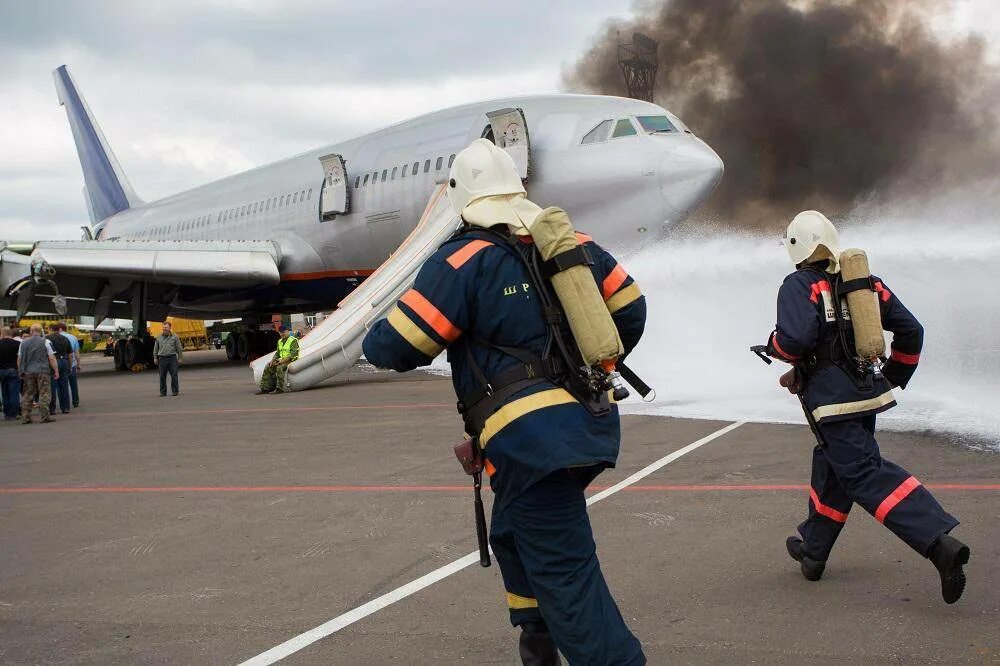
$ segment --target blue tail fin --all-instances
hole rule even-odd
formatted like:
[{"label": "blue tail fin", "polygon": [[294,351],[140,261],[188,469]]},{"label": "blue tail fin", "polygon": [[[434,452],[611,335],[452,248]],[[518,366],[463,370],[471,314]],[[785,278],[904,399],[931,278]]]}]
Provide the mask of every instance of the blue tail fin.
[{"label": "blue tail fin", "polygon": [[143,203],[134,193],[117,160],[83,98],[78,91],[67,68],[64,64],[53,71],[59,103],[65,107],[82,167],[92,222],[97,223],[119,212]]}]

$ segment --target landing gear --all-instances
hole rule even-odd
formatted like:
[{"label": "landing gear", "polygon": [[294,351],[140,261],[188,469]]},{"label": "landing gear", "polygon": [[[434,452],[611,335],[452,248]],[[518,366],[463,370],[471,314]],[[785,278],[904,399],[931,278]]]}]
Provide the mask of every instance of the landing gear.
[{"label": "landing gear", "polygon": [[120,339],[115,341],[113,349],[114,365],[116,371],[124,371],[128,369],[125,356],[128,340]]},{"label": "landing gear", "polygon": [[227,359],[231,361],[251,361],[262,356],[273,353],[276,347],[279,334],[273,330],[254,330],[230,332],[225,342]]},{"label": "landing gear", "polygon": [[231,361],[239,360],[238,343],[240,335],[236,332],[230,332],[225,341],[225,346],[227,359]]},{"label": "landing gear", "polygon": [[238,333],[237,343],[238,357],[241,360],[250,360],[253,349],[254,341],[255,337],[252,331]]}]

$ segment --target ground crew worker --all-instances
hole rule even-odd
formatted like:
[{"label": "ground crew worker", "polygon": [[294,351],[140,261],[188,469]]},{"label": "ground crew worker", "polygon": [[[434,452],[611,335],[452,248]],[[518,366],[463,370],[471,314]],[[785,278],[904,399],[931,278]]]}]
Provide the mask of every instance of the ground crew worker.
[{"label": "ground crew worker", "polygon": [[58,397],[59,408],[63,414],[68,414],[71,409],[71,396],[69,384],[69,380],[72,352],[71,344],[60,332],[60,321],[49,326],[49,333],[46,337],[56,354],[58,373],[52,374],[52,389],[49,410],[54,413],[57,399]]},{"label": "ground crew worker", "polygon": [[278,330],[280,335],[275,353],[262,374],[259,386],[260,393],[284,392],[288,365],[299,358],[299,340],[292,335],[288,327],[281,325]]},{"label": "ground crew worker", "polygon": [[165,321],[162,326],[161,335],[157,336],[154,343],[153,356],[159,371],[159,390],[161,398],[167,395],[166,379],[168,374],[170,375],[172,396],[177,396],[179,392],[179,365],[183,357],[183,345],[179,337],[172,333],[172,322]]},{"label": "ground crew worker", "polygon": [[879,277],[869,280],[878,297],[882,327],[893,334],[891,355],[879,374],[860,371],[854,360],[854,335],[849,321],[845,322],[846,300],[840,301],[839,240],[836,229],[823,214],[808,210],[796,216],[786,230],[784,243],[797,270],[786,278],[777,295],[777,325],[768,342],[768,354],[796,366],[782,378],[782,384],[803,397],[817,424],[822,444],[813,450],[812,475],[807,519],[797,527],[801,538],[789,537],[785,546],[808,580],[819,580],[834,544],[845,523],[853,503],[857,503],[920,554],[930,559],[940,573],[943,599],[952,604],[962,595],[966,581],[962,566],[969,560],[969,548],[948,534],[959,522],[944,510],[929,491],[909,472],[881,456],[874,435],[876,414],[895,406],[892,388],[904,389],[917,367],[924,333],[921,325]]},{"label": "ground crew worker", "polygon": [[68,332],[66,324],[60,321],[57,325],[59,333],[68,340],[71,346],[70,365],[68,376],[68,385],[73,409],[79,408],[79,399],[78,376],[80,369],[80,343],[78,338],[74,335]]},{"label": "ground crew worker", "polygon": [[[447,347],[454,388],[465,410],[466,432],[478,438],[495,496],[490,541],[504,580],[511,624],[522,629],[519,650],[524,664],[559,664],[557,648],[573,664],[645,664],[641,645],[627,627],[600,570],[583,490],[605,468],[615,466],[621,434],[616,405],[599,417],[565,387],[547,356],[548,326],[521,252],[533,242],[526,230],[541,211],[529,201],[510,155],[482,138],[458,154],[451,169],[448,193],[455,211],[461,214],[465,225],[421,267],[414,284],[389,313],[374,325],[362,343],[366,359],[378,367],[404,371],[427,365]],[[590,267],[627,352],[636,345],[644,327],[646,306],[637,284],[617,262],[586,235],[577,235],[594,261]],[[470,418],[472,404],[488,406],[479,412],[483,421]]]},{"label": "ground crew worker", "polygon": [[21,341],[19,337],[15,337],[15,332],[9,328],[3,328],[0,334],[0,401],[2,401],[4,420],[16,420],[20,413],[20,379],[17,369],[17,357]]},{"label": "ground crew worker", "polygon": [[49,340],[42,337],[42,328],[40,324],[31,324],[29,337],[23,339],[18,351],[17,364],[18,372],[21,378],[21,420],[23,424],[31,424],[32,402],[37,398],[39,409],[40,422],[47,423],[55,421],[50,414],[51,387],[53,378],[59,379],[59,370],[55,352]]}]

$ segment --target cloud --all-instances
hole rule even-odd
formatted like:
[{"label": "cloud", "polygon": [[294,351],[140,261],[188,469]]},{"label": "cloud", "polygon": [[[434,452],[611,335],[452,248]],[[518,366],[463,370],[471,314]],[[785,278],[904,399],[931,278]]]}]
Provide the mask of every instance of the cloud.
[{"label": "cloud", "polygon": [[559,90],[562,63],[570,61],[607,16],[628,14],[631,0],[560,0],[545,4],[516,0],[494,10],[478,3],[378,1],[359,3],[308,1],[233,2],[181,0],[165,3],[83,0],[72,3],[42,1],[0,5],[0,80],[6,104],[0,106],[0,126],[17,130],[0,133],[0,238],[79,238],[79,226],[87,223],[80,168],[64,112],[57,104],[50,71],[67,63],[138,194],[149,201],[303,151],[345,139],[415,115],[480,99]]}]

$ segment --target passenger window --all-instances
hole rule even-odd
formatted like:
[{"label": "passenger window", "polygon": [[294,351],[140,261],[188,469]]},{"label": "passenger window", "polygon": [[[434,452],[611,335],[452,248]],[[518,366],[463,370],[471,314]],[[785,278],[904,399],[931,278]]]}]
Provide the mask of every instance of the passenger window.
[{"label": "passenger window", "polygon": [[246,211],[247,207],[246,205],[243,205],[240,210],[240,217],[242,217],[246,215]]},{"label": "passenger window", "polygon": [[435,168],[436,171],[440,171],[442,169],[443,163],[443,157],[438,157],[436,161]]},{"label": "passenger window", "polygon": [[293,204],[298,202],[298,193],[294,193],[293,195],[292,202]]},{"label": "passenger window", "polygon": [[381,177],[381,182],[386,182],[388,170],[386,169],[385,168],[382,172]]},{"label": "passenger window", "polygon": [[284,206],[284,196],[282,195],[279,199],[279,206],[282,207]]},{"label": "passenger window", "polygon": [[456,156],[457,155],[453,154],[449,156],[448,164],[448,168],[450,169],[451,168],[456,157]]},{"label": "passenger window", "polygon": [[360,187],[361,176],[357,176],[355,182],[354,188],[357,189]]},{"label": "passenger window", "polygon": [[404,164],[401,169],[401,173],[400,177],[405,179],[408,169],[408,165]]},{"label": "passenger window", "polygon": [[311,187],[308,191],[307,196],[307,200],[311,200],[311,196],[312,190]]},{"label": "passenger window", "polygon": [[429,173],[430,169],[430,165],[431,163],[430,159],[429,159],[425,161],[423,173]]},{"label": "passenger window", "polygon": [[414,162],[412,166],[411,176],[412,175],[416,175],[418,172],[419,166],[419,162]]},{"label": "passenger window", "polygon": [[377,171],[372,174],[372,183],[373,185],[378,182],[378,173]]},{"label": "passenger window", "polygon": [[301,202],[305,201],[305,196],[306,192],[307,191],[303,190],[299,193],[299,201]]},{"label": "passenger window", "polygon": [[581,142],[581,145],[586,145],[604,142],[607,138],[612,124],[612,120],[604,120],[591,130],[585,134]]},{"label": "passenger window", "polygon": [[391,173],[390,180],[395,180],[397,175],[398,167],[394,167]]},{"label": "passenger window", "polygon": [[367,186],[369,179],[369,174],[365,174],[363,183],[366,187]]},{"label": "passenger window", "polygon": [[616,124],[611,138],[620,138],[620,137],[636,135],[637,132],[629,119],[619,119]]}]

